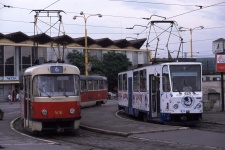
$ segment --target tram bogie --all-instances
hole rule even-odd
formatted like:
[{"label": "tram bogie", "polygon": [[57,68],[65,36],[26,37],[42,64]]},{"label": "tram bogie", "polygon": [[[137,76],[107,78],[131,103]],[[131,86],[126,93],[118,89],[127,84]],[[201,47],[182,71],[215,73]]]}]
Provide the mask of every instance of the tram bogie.
[{"label": "tram bogie", "polygon": [[31,67],[25,70],[23,77],[23,91],[21,94],[23,98],[22,100],[21,115],[24,122],[24,128],[32,132],[40,132],[45,131],[54,130],[58,132],[73,131],[78,129],[80,124],[81,115],[80,106],[80,81],[79,77],[80,73],[79,69],[75,66],[67,64],[55,63],[49,63]]},{"label": "tram bogie", "polygon": [[118,109],[123,109],[128,114],[136,117],[141,118],[146,121],[156,121],[165,122],[169,121],[182,122],[191,122],[200,121],[202,118],[203,109],[202,92],[202,67],[201,63],[193,62],[170,62],[166,63],[154,64],[119,73],[118,76]]}]

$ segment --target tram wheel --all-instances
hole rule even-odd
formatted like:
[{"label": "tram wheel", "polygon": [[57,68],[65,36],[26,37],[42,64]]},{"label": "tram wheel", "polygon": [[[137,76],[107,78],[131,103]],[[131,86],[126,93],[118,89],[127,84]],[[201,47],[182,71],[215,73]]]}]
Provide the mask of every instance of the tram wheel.
[{"label": "tram wheel", "polygon": [[143,117],[143,121],[146,122],[148,122],[147,116],[148,115],[144,113],[142,117]]},{"label": "tram wheel", "polygon": [[99,101],[97,102],[96,103],[97,106],[101,106],[101,102]]}]

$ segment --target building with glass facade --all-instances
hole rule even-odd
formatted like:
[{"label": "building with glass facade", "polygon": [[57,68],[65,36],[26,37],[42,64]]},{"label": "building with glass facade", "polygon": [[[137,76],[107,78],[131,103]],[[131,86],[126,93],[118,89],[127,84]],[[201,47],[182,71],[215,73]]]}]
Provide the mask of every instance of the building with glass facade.
[{"label": "building with glass facade", "polygon": [[[33,48],[34,47],[24,46],[10,46],[4,45],[6,46],[1,45],[3,46],[0,46],[0,101],[7,101],[7,97],[10,92],[13,96],[13,101],[14,99],[15,94],[19,91],[19,81],[20,77],[25,69],[31,66],[35,65],[35,54],[36,54]],[[47,53],[46,52],[47,48],[40,48],[39,51],[38,57],[47,57],[43,55]]]},{"label": "building with glass facade", "polygon": [[[66,35],[54,37],[51,37],[43,33],[38,35],[29,36],[21,32],[16,32],[14,33],[4,35],[0,33],[0,102],[5,102],[9,93],[12,95],[13,99],[15,99],[16,92],[20,91],[19,90],[19,80],[25,69],[31,66],[39,64],[50,61],[55,61],[59,58],[64,59],[65,63],[69,63],[67,59],[66,60],[66,55],[74,49],[84,53],[84,45],[85,41],[84,37],[78,38],[73,38]],[[107,38],[98,39],[94,40],[87,36],[88,44],[88,52],[90,56],[96,57],[101,61],[103,54],[109,51],[115,51],[119,53],[123,53],[127,55],[127,56],[134,65],[139,64],[143,64],[148,62],[147,58],[147,50],[140,50],[141,47],[146,40],[147,39],[142,39],[127,41],[126,39],[118,40],[113,41]]]}]

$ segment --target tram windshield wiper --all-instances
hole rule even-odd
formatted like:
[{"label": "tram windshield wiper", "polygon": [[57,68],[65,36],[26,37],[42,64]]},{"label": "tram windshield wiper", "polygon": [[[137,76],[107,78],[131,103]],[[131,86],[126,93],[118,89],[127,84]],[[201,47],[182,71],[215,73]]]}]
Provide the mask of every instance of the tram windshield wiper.
[{"label": "tram windshield wiper", "polygon": [[[179,88],[176,84],[177,83],[173,82],[174,87],[176,88],[180,95],[181,94],[182,94]],[[173,90],[174,92],[174,89]]]},{"label": "tram windshield wiper", "polygon": [[192,94],[196,94],[193,89],[190,85],[186,84],[185,79],[184,81],[184,85],[188,87],[189,87],[190,91],[194,93]]},{"label": "tram windshield wiper", "polygon": [[[50,98],[51,96],[41,88],[38,87],[39,90],[40,91],[40,95],[42,93],[46,94]],[[41,96],[41,95],[40,96]]]}]

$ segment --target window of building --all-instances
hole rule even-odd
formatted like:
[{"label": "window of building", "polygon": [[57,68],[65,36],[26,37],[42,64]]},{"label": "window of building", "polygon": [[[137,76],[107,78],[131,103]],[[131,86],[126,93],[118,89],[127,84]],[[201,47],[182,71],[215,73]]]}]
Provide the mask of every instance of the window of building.
[{"label": "window of building", "polygon": [[22,64],[29,64],[30,66],[31,62],[31,55],[32,57],[31,51],[31,47],[21,47],[22,62]]},{"label": "window of building", "polygon": [[4,54],[4,50],[3,46],[0,46],[0,76],[4,76],[4,56],[3,58]]},{"label": "window of building", "polygon": [[5,69],[5,76],[14,76],[14,65],[15,47],[13,46],[5,46],[4,49],[4,53],[5,51],[4,55]]},{"label": "window of building", "polygon": [[3,58],[4,54],[4,50],[3,46],[0,46],[0,64],[4,64],[4,56]]},{"label": "window of building", "polygon": [[208,93],[208,99],[211,100],[220,100],[220,93]]},{"label": "window of building", "polygon": [[0,76],[4,76],[4,64],[0,64]]},{"label": "window of building", "polygon": [[137,52],[133,52],[133,63],[132,61],[133,65],[137,65],[138,63],[138,53]]}]

